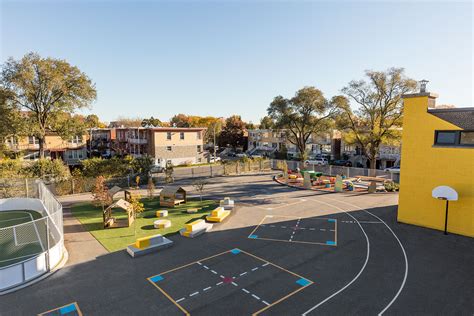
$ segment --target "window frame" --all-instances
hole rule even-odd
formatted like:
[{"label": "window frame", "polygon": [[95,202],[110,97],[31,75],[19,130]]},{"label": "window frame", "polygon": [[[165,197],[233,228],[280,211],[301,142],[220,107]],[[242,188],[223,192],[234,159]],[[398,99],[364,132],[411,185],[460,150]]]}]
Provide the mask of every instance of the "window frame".
[{"label": "window frame", "polygon": [[180,132],[180,140],[184,140],[185,138],[185,133],[184,132]]},{"label": "window frame", "polygon": [[172,138],[172,133],[171,132],[167,132],[166,140],[167,138],[167,140],[171,140]]},{"label": "window frame", "polygon": [[[462,144],[461,141],[461,133],[472,132],[474,133],[474,130],[435,130],[434,137],[433,146],[436,147],[457,147],[470,148],[474,148],[474,144]],[[438,143],[437,141],[439,132],[440,133],[444,133],[452,133],[456,136],[455,137],[454,143]]]}]

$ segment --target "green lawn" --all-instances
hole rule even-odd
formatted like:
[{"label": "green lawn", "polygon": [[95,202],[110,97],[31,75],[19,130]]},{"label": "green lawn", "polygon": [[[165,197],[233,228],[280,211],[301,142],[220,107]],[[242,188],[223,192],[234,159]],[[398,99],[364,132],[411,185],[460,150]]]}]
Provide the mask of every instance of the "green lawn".
[{"label": "green lawn", "polygon": [[[166,236],[177,233],[186,224],[196,219],[203,218],[210,213],[211,210],[218,206],[218,201],[206,200],[202,202],[198,200],[190,200],[185,204],[174,208],[160,207],[158,198],[150,200],[145,198],[140,201],[144,203],[145,210],[130,227],[120,228],[110,228],[104,229],[102,221],[102,208],[93,206],[91,203],[78,204],[72,208],[72,213],[81,223],[107,250],[111,252],[123,249],[130,244],[134,243],[136,238],[159,234]],[[152,224],[157,218],[154,212],[165,209],[169,211],[167,219],[171,221],[172,225],[170,228],[162,229],[155,229]],[[186,213],[187,208],[201,208],[200,212],[193,214]],[[118,217],[125,215],[124,211],[116,210],[113,217]],[[136,236],[134,233],[136,228]]]}]

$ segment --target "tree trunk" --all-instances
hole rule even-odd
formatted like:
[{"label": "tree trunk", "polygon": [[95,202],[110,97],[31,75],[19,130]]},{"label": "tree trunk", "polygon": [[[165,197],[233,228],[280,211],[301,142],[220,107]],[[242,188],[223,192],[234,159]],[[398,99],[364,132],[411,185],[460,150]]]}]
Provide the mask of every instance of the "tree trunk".
[{"label": "tree trunk", "polygon": [[45,140],[44,136],[38,138],[39,146],[39,158],[45,158],[44,144],[44,140]]},{"label": "tree trunk", "polygon": [[376,157],[371,157],[370,159],[369,157],[370,165],[370,171],[369,176],[375,176],[376,174]]}]

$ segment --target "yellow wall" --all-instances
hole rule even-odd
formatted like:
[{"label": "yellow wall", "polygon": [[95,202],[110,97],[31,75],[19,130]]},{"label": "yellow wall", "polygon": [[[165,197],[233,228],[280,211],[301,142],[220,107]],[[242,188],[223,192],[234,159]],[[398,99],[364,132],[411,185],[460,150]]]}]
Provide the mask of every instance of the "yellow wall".
[{"label": "yellow wall", "polygon": [[450,202],[448,225],[448,231],[459,234],[474,237],[474,148],[463,148],[433,147],[435,130],[461,130],[458,127],[431,114],[427,113],[428,105],[428,96],[404,98],[404,113],[402,145],[400,190],[398,214],[398,221],[436,229],[444,230],[445,201],[437,200],[431,197],[432,189],[443,184],[455,189],[459,195],[459,200]]}]

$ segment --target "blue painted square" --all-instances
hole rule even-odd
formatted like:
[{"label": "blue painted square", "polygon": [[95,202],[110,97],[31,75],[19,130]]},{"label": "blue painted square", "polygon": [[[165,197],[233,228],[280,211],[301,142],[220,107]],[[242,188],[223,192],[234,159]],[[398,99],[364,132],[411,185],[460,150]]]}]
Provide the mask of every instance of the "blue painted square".
[{"label": "blue painted square", "polygon": [[231,252],[233,254],[238,254],[242,251],[241,250],[236,248],[237,249],[232,249]]},{"label": "blue painted square", "polygon": [[156,282],[155,283],[164,279],[161,275],[157,275],[153,277],[150,279],[152,282]]},{"label": "blue painted square", "polygon": [[328,219],[328,222],[336,222],[336,219]]},{"label": "blue painted square", "polygon": [[256,239],[259,237],[256,235],[251,235],[247,238]]},{"label": "blue painted square", "polygon": [[334,241],[326,241],[326,244],[329,245],[336,245],[336,242]]},{"label": "blue painted square", "polygon": [[306,286],[310,284],[311,283],[310,281],[303,278],[302,278],[298,280],[297,279],[296,283],[302,286]]},{"label": "blue painted square", "polygon": [[75,304],[70,304],[61,308],[60,309],[59,311],[61,315],[67,314],[72,312],[76,311],[76,308]]}]

